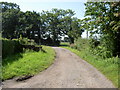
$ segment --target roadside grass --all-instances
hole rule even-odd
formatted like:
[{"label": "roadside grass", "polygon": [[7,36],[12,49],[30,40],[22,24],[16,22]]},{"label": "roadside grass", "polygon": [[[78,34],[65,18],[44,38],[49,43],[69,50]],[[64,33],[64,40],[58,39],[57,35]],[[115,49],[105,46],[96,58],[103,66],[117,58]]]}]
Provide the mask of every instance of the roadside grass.
[{"label": "roadside grass", "polygon": [[60,46],[67,49],[79,56],[79,57],[83,59],[95,67],[102,73],[110,80],[111,80],[116,87],[118,87],[118,61],[120,61],[120,60],[117,60],[120,58],[115,57],[111,58],[103,59],[97,56],[90,54],[91,53],[86,50],[83,50],[79,51],[76,49],[74,49],[70,47]]},{"label": "roadside grass", "polygon": [[46,51],[44,52],[41,51],[37,52],[31,51],[27,51],[24,53],[17,54],[12,56],[10,56],[3,60],[2,65],[2,80],[10,79],[10,78],[26,75],[33,75],[39,73],[39,72],[44,70],[50,66],[53,62],[55,57],[55,52],[51,47],[45,46],[41,46],[44,48],[42,49]]},{"label": "roadside grass", "polygon": [[69,46],[70,45],[69,42],[62,42],[61,41],[60,46]]}]

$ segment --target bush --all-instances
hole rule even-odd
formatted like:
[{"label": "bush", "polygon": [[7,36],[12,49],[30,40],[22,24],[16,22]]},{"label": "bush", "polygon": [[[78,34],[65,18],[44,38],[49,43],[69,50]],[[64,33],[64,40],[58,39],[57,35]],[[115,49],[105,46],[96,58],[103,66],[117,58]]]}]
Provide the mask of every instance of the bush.
[{"label": "bush", "polygon": [[75,44],[71,46],[73,48],[79,50],[79,51],[84,49],[84,50],[88,48],[89,46],[89,41],[90,40],[86,39],[79,37],[76,41],[75,39]]},{"label": "bush", "polygon": [[[103,35],[100,39],[100,40],[92,38],[90,40],[90,51],[95,55],[99,56],[103,58],[109,58],[113,57],[113,56],[114,52],[113,54],[114,49],[114,47],[113,49],[114,44],[111,38],[110,40],[108,37],[104,36]],[[112,42],[110,42],[111,39]]]},{"label": "bush", "polygon": [[23,50],[22,46],[19,42],[19,40],[14,40],[2,39],[2,57],[4,58],[11,55],[24,51]]},{"label": "bush", "polygon": [[29,45],[22,45],[23,48],[32,50],[37,52],[41,50],[42,50],[42,46]]},{"label": "bush", "polygon": [[20,37],[19,40],[20,44],[25,45],[36,45],[36,44],[33,39],[29,40],[31,39],[25,38]]}]

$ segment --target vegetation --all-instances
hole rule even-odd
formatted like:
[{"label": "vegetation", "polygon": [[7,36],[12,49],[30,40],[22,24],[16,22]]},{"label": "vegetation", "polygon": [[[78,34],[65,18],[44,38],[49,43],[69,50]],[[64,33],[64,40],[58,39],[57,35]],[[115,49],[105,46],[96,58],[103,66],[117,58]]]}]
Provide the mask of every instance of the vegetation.
[{"label": "vegetation", "polygon": [[[75,17],[74,18],[75,12],[69,9],[68,10],[58,9],[55,8],[49,11],[44,11],[44,10],[40,13],[38,13],[34,11],[30,11],[22,12],[20,9],[19,5],[12,3],[4,2],[0,2],[2,6],[2,19],[2,38],[5,38],[10,39],[7,41],[3,41],[3,43],[5,47],[3,48],[4,52],[9,53],[11,52],[11,55],[3,59],[3,79],[7,79],[16,76],[18,76],[26,74],[33,74],[44,69],[50,65],[53,59],[54,54],[51,48],[45,47],[44,48],[47,53],[44,53],[40,51],[38,52],[33,52],[17,53],[16,55],[12,55],[13,52],[14,54],[15,49],[18,45],[18,43],[15,44],[13,39],[20,39],[19,43],[23,44],[21,45],[26,45],[29,49],[29,44],[34,46],[38,45],[54,45],[59,46],[61,39],[61,37],[67,35],[66,39],[62,41],[69,41],[70,45],[73,49],[72,49],[68,47],[67,48],[74,52],[79,56],[87,61],[96,67],[103,73],[111,80],[112,80],[115,85],[118,86],[117,81],[120,74],[120,72],[118,76],[118,67],[120,60],[120,38],[119,40],[120,34],[120,1],[118,2],[89,2],[85,3],[86,8],[85,9],[85,16],[89,17],[81,20]],[[81,34],[86,30],[87,32],[87,38],[85,39],[81,39]],[[67,42],[66,45],[61,44],[63,45],[61,46],[67,46],[68,44]],[[3,57],[8,54],[3,53]],[[29,43],[29,40],[34,41],[31,43]],[[89,38],[88,36],[88,31],[90,34]],[[10,41],[9,45],[4,43],[8,43]],[[39,68],[39,70],[37,69],[35,68]],[[11,44],[11,49],[10,47]],[[9,50],[8,52],[6,51]]]},{"label": "vegetation", "polygon": [[42,71],[50,66],[53,62],[55,57],[55,53],[53,49],[47,46],[43,46],[43,49],[46,51],[44,52],[41,51],[37,52],[27,50],[26,52],[17,54],[15,55],[10,56],[2,60],[5,62],[2,62],[3,67],[2,68],[2,76],[3,74],[2,80],[4,80],[19,76],[28,75],[33,75],[39,73],[41,71]]},{"label": "vegetation", "polygon": [[[20,11],[19,5],[13,3],[1,2],[0,4],[2,4],[2,26],[3,24],[2,31],[2,36],[5,38],[11,39],[16,38],[20,38],[20,34],[23,37],[30,39],[34,39],[36,43],[41,44],[59,45],[60,43],[61,36],[68,35],[71,43],[73,43],[75,38],[78,36],[82,36],[81,35],[83,31],[84,30],[80,29],[80,25],[79,23],[80,19],[73,17],[75,13],[71,10],[70,9],[66,10],[60,9],[53,9],[50,11],[43,11],[40,13],[38,13],[34,11],[33,12],[29,11],[24,12]],[[43,42],[46,41],[46,43]],[[50,41],[52,42],[49,42]]]},{"label": "vegetation", "polygon": [[119,69],[118,66],[118,62],[120,59],[118,57],[106,58],[102,58],[101,56],[92,54],[89,50],[90,50],[89,47],[90,49],[89,44],[89,40],[85,39],[83,39],[79,38],[75,43],[74,45],[70,45],[67,43],[60,43],[62,44],[61,47],[68,49],[79,56],[81,58],[89,63],[95,67],[101,72],[110,80],[111,80],[116,87],[118,87],[118,73]]},{"label": "vegetation", "polygon": [[18,39],[14,39],[12,40],[6,39],[2,39],[2,58],[5,58],[9,56],[14,55],[18,53],[22,53],[24,49],[28,49],[33,50],[39,52],[37,51],[42,50],[42,47],[41,46],[37,46],[35,42],[26,38],[20,39],[22,38]]},{"label": "vegetation", "polygon": [[19,53],[23,51],[22,45],[19,43],[19,40],[14,40],[2,39],[2,57],[5,58],[8,56],[13,55],[17,53]]},{"label": "vegetation", "polygon": [[58,45],[60,44],[60,40],[62,36],[67,35],[70,43],[74,43],[74,40],[81,36],[82,32],[85,30],[89,31],[91,36],[90,35],[91,41],[91,51],[95,54],[97,54],[105,58],[107,58],[115,56],[120,56],[120,39],[119,41],[120,33],[120,15],[119,11],[120,9],[120,5],[119,7],[120,2],[89,2],[85,3],[86,9],[85,16],[89,16],[89,18],[84,18],[86,19],[81,20],[75,17],[74,18],[75,12],[69,9],[67,10],[59,9],[55,9],[55,8],[49,11],[44,11],[44,10],[40,13],[38,13],[34,11],[30,11],[22,12],[20,9],[19,5],[13,3],[1,2],[0,3],[2,6],[2,36],[5,38],[11,39],[16,38],[20,38],[20,34],[23,37],[30,39],[34,39],[34,41],[38,44],[54,45]]},{"label": "vegetation", "polygon": [[[120,64],[120,38],[119,40],[120,34],[120,1],[117,2],[89,2],[85,3],[86,9],[85,16],[89,16],[89,18],[84,19],[83,22],[83,28],[86,28],[90,33],[89,43],[87,51],[86,49],[85,49],[81,51],[81,58],[85,51],[90,52],[85,55],[87,56],[85,57],[89,57],[88,58],[84,58],[85,56],[83,58],[96,67],[106,75],[109,79],[113,81],[113,82],[116,86],[120,87],[120,85],[117,81],[119,78],[120,77],[119,68],[118,68]],[[88,56],[90,53],[91,57],[93,55],[95,56],[91,58],[91,60],[89,56]],[[84,23],[87,22],[86,24]],[[101,63],[103,64],[100,64]]]},{"label": "vegetation", "polygon": [[[97,52],[97,54],[102,55],[100,54],[104,53],[104,57],[106,58],[114,56],[120,56],[120,38],[119,40],[120,34],[120,1],[118,2],[88,2],[85,4],[86,8],[85,16],[86,14],[86,16],[90,16],[89,21],[87,18],[88,23],[87,24],[87,28],[89,32],[90,30],[91,38],[92,38],[91,45],[93,49],[91,49],[93,53],[94,51],[96,55],[96,50]],[[98,44],[96,45],[95,45],[96,43]],[[98,43],[96,42],[100,42]]]}]

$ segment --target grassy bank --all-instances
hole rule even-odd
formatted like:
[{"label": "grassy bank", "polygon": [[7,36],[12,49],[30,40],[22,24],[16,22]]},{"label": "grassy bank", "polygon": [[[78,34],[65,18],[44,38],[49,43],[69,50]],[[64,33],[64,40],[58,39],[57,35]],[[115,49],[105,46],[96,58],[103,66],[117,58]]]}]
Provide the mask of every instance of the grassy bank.
[{"label": "grassy bank", "polygon": [[85,51],[83,50],[79,51],[75,49],[73,49],[67,46],[60,46],[67,49],[68,49],[79,56],[81,58],[85,60],[89,63],[95,67],[101,72],[110,80],[111,80],[116,87],[118,87],[118,58],[117,57],[115,58],[116,57],[111,58],[103,59],[94,55],[90,54],[91,53],[86,50]]},{"label": "grassy bank", "polygon": [[40,51],[38,52],[29,51],[24,53],[19,54],[11,56],[12,57],[6,57],[8,58],[4,59],[2,65],[3,63],[2,74],[3,78],[2,79],[4,80],[15,77],[19,76],[28,75],[33,75],[39,73],[41,71],[42,71],[47,68],[52,64],[54,60],[55,54],[54,50],[50,47],[46,46],[43,46],[43,50],[45,50],[45,52]]}]

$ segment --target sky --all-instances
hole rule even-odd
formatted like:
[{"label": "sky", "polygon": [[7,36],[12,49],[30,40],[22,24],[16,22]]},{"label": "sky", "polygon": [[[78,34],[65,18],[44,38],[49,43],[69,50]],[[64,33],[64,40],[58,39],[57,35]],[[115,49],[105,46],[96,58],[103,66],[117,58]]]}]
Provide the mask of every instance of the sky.
[{"label": "sky", "polygon": [[[3,1],[15,3],[20,6],[21,11],[25,12],[26,11],[33,11],[33,10],[37,12],[41,12],[43,9],[44,11],[48,10],[48,11],[52,9],[53,8],[63,9],[67,10],[65,9],[70,9],[74,11],[75,11],[76,14],[73,16],[79,18],[79,19],[83,19],[84,18],[85,10],[84,2],[86,2],[86,0],[1,0]],[[83,33],[82,37],[85,37],[86,35],[86,33]]]}]

